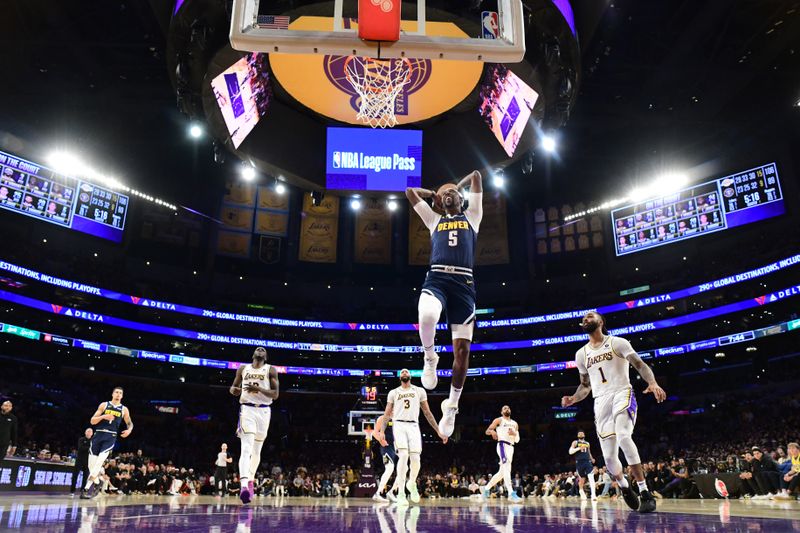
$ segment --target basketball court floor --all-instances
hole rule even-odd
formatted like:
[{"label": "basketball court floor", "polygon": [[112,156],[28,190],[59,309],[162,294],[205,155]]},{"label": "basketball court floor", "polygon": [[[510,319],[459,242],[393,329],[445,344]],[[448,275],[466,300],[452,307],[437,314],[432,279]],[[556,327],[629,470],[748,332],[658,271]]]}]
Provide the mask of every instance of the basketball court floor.
[{"label": "basketball court floor", "polygon": [[102,496],[88,502],[66,495],[29,494],[0,495],[0,531],[63,532],[89,533],[102,531],[153,532],[213,532],[302,531],[400,533],[434,533],[447,531],[512,533],[517,531],[606,532],[628,531],[677,533],[682,532],[737,531],[779,533],[800,530],[800,503],[709,500],[682,500],[660,501],[658,513],[644,515],[629,511],[622,501],[602,500],[596,504],[578,501],[530,499],[519,505],[509,505],[503,500],[424,500],[420,506],[400,507],[364,499],[257,498],[250,506],[243,506],[236,499],[210,497]]}]

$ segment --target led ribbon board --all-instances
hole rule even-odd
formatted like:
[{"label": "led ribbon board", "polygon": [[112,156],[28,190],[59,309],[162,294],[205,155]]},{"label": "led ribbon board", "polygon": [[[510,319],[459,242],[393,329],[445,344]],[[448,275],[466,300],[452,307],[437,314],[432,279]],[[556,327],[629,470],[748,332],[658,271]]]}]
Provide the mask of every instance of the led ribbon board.
[{"label": "led ribbon board", "polygon": [[[9,324],[0,323],[0,333],[22,336],[27,339],[75,347],[101,353],[107,353],[165,363],[233,370],[247,363],[156,352],[122,347],[74,338],[58,336]],[[652,350],[645,352],[639,352],[640,358],[647,359],[677,355],[683,355],[696,351],[711,349],[789,332],[800,329],[800,320],[793,320],[735,334]],[[345,369],[287,366],[273,365],[280,374],[334,377],[396,377],[400,370],[374,369]],[[482,376],[564,371],[576,367],[574,360],[566,361],[514,366],[470,368],[467,373],[471,376]],[[437,375],[443,377],[452,376],[452,370],[439,369]],[[422,370],[411,370],[412,377],[420,377]],[[19,332],[28,332],[23,336]]]},{"label": "led ribbon board", "polygon": [[[415,353],[421,351],[420,346],[346,345],[268,340],[194,331],[138,322],[63,306],[0,290],[0,299],[35,309],[55,314],[136,331],[176,337],[187,338],[199,341],[252,346],[263,346],[274,349],[302,351],[371,353]],[[645,331],[653,331],[678,326],[766,305],[785,299],[800,295],[800,283],[778,291],[737,302],[676,317],[612,329],[610,334],[622,336]],[[535,339],[489,343],[477,343],[472,345],[473,351],[488,351],[518,349],[586,341],[586,334],[569,335]],[[446,352],[453,351],[451,346],[440,346],[437,351]]]},{"label": "led ribbon board", "polygon": [[[338,330],[365,331],[417,331],[416,325],[410,324],[311,321],[259,316],[226,311],[218,311],[193,307],[159,300],[149,299],[117,292],[53,276],[0,260],[0,270],[25,277],[43,283],[116,301],[165,311],[204,317],[213,319],[252,323],[275,326]],[[566,311],[536,316],[478,321],[477,326],[481,328],[493,328],[517,326],[554,322],[582,317],[588,311],[597,311],[605,315],[680,299],[753,279],[791,267],[800,263],[800,253],[754,269],[676,291],[583,310]],[[447,324],[438,324],[437,329],[447,329]]]}]

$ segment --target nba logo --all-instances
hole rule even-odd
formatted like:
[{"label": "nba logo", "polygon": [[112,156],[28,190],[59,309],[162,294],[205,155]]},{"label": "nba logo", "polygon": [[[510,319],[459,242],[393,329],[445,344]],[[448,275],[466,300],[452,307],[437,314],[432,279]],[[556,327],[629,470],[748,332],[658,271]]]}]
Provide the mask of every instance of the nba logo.
[{"label": "nba logo", "polygon": [[340,168],[341,166],[341,156],[339,151],[334,151],[333,154],[333,159],[332,164],[333,168]]},{"label": "nba logo", "polygon": [[484,39],[497,39],[499,31],[498,18],[498,13],[493,11],[483,11],[481,15],[482,37]]}]

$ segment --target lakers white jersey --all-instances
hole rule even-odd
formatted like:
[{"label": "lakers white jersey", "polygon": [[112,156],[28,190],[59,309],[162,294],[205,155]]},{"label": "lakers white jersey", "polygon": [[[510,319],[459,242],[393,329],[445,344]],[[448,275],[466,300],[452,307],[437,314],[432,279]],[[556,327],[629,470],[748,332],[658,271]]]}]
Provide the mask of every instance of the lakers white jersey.
[{"label": "lakers white jersey", "polygon": [[242,391],[240,397],[240,403],[248,403],[258,405],[269,405],[273,402],[271,398],[267,398],[260,394],[248,392],[246,388],[247,385],[257,383],[260,389],[265,391],[270,389],[269,379],[270,365],[266,364],[256,369],[252,364],[245,364],[242,374]]},{"label": "lakers white jersey", "polygon": [[501,422],[496,429],[498,440],[513,444],[517,443],[519,439],[518,423],[512,419],[507,419],[504,417],[500,417]]},{"label": "lakers white jersey", "polygon": [[407,388],[399,387],[390,391],[387,401],[393,404],[392,420],[397,421],[401,420],[406,421],[418,421],[421,402],[427,401],[427,394],[424,388],[411,385]]},{"label": "lakers white jersey", "polygon": [[629,367],[628,356],[635,352],[628,341],[622,338],[608,335],[598,347],[594,348],[588,343],[576,353],[576,365],[582,374],[588,373],[594,398],[631,387],[629,375]]}]

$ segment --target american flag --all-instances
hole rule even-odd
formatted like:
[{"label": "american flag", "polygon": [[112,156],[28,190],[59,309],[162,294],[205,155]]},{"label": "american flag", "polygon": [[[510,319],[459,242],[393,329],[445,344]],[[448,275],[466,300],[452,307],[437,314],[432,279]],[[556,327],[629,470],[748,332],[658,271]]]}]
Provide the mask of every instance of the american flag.
[{"label": "american flag", "polygon": [[260,15],[259,15],[257,18],[257,27],[264,29],[288,29],[290,18],[289,16]]}]

